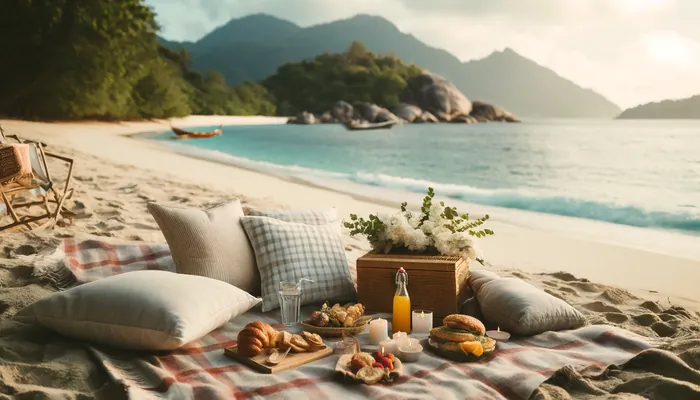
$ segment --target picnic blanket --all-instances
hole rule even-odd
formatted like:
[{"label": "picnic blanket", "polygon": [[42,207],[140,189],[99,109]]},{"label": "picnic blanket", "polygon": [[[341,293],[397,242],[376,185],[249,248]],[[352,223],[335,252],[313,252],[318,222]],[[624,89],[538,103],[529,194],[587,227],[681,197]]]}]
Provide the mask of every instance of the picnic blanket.
[{"label": "picnic blanket", "polygon": [[[555,372],[566,366],[572,367],[582,374],[599,375],[609,366],[622,364],[653,345],[642,337],[612,326],[594,325],[571,331],[551,332],[499,344],[495,352],[476,363],[454,363],[425,352],[417,363],[404,363],[404,374],[392,383],[372,386],[345,383],[334,372],[338,354],[297,368],[271,375],[261,374],[225,356],[223,349],[235,344],[237,334],[249,321],[262,320],[278,328],[279,310],[263,314],[259,307],[235,319],[204,337],[176,351],[164,353],[140,353],[117,350],[88,345],[90,351],[115,382],[123,387],[130,399],[241,399],[265,397],[285,399],[335,397],[345,399],[363,398],[460,399],[526,399]],[[173,270],[172,260],[166,245],[134,244],[115,245],[93,240],[79,241],[65,240],[59,254],[63,257],[62,268],[74,277],[68,281],[63,273],[57,273],[63,281],[75,285],[117,274],[143,269]],[[365,333],[357,336],[364,349],[369,339]],[[303,307],[302,316],[309,314],[315,307]]]}]

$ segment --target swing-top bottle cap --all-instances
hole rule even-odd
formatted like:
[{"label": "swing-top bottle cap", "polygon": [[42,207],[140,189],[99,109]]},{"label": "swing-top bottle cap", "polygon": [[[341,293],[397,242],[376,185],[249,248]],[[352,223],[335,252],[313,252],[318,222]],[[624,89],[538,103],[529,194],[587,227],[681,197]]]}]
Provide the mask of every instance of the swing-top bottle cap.
[{"label": "swing-top bottle cap", "polygon": [[406,273],[406,272],[403,267],[400,267],[398,271],[398,273]]}]

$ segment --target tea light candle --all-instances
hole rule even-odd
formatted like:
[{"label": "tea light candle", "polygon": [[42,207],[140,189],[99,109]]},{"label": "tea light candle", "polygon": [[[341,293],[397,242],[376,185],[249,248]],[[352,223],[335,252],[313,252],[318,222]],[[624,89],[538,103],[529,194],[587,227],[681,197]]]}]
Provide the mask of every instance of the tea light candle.
[{"label": "tea light candle", "polygon": [[383,341],[379,344],[380,350],[383,354],[392,353],[396,353],[396,341],[392,339],[388,339],[388,340]]},{"label": "tea light candle", "polygon": [[493,330],[485,332],[487,336],[492,338],[497,341],[507,342],[509,339],[511,335],[508,333],[500,330],[500,327],[497,328],[499,329],[495,331]]},{"label": "tea light candle", "polygon": [[389,338],[388,333],[388,325],[387,320],[378,318],[369,323],[369,333],[370,343],[373,345],[379,345],[383,341]]},{"label": "tea light candle", "polygon": [[417,334],[429,334],[433,326],[433,314],[431,311],[419,310],[414,310],[412,314],[412,333]]},{"label": "tea light candle", "polygon": [[403,332],[398,332],[393,334],[393,339],[396,343],[397,348],[405,344],[408,344],[408,338],[407,333]]},{"label": "tea light candle", "polygon": [[398,356],[401,361],[408,362],[414,362],[418,360],[423,350],[422,346],[417,339],[410,339],[407,345],[400,346],[398,349]]}]

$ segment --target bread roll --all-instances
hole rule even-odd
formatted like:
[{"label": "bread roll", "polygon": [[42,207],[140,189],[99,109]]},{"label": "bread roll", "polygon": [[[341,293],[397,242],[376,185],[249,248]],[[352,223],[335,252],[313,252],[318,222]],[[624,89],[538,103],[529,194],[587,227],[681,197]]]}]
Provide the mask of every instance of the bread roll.
[{"label": "bread roll", "polygon": [[457,330],[461,330],[469,332],[478,335],[483,336],[485,333],[485,327],[482,322],[475,318],[467,315],[457,314],[452,314],[447,316],[443,320],[443,324],[451,329]]}]

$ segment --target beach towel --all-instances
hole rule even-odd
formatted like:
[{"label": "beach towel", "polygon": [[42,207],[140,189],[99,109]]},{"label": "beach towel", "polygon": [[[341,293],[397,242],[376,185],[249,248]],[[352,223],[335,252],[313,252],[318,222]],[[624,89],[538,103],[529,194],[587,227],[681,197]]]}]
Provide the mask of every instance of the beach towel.
[{"label": "beach towel", "polygon": [[[279,323],[279,310],[263,314],[258,307],[235,319],[204,337],[176,351],[164,353],[141,353],[120,351],[89,345],[89,350],[113,380],[124,389],[130,399],[241,399],[269,397],[284,399],[335,397],[345,399],[377,398],[446,399],[526,399],[544,382],[557,371],[568,366],[587,376],[601,374],[608,366],[622,364],[652,346],[645,338],[621,329],[605,325],[594,325],[571,331],[551,332],[499,344],[495,352],[474,363],[454,363],[425,351],[417,363],[404,363],[404,374],[391,383],[371,386],[345,383],[334,371],[338,358],[337,354],[297,368],[269,375],[259,373],[225,356],[224,349],[235,344],[237,334],[249,321],[260,320],[272,324],[277,329],[285,329]],[[172,261],[165,245],[135,244],[110,244],[93,240],[81,241],[65,240],[61,249],[65,269],[73,275],[72,284],[79,284],[113,275],[141,269],[162,269],[172,271]],[[364,348],[368,343],[367,333],[357,336]],[[302,316],[310,314],[314,307],[303,307]]]}]

